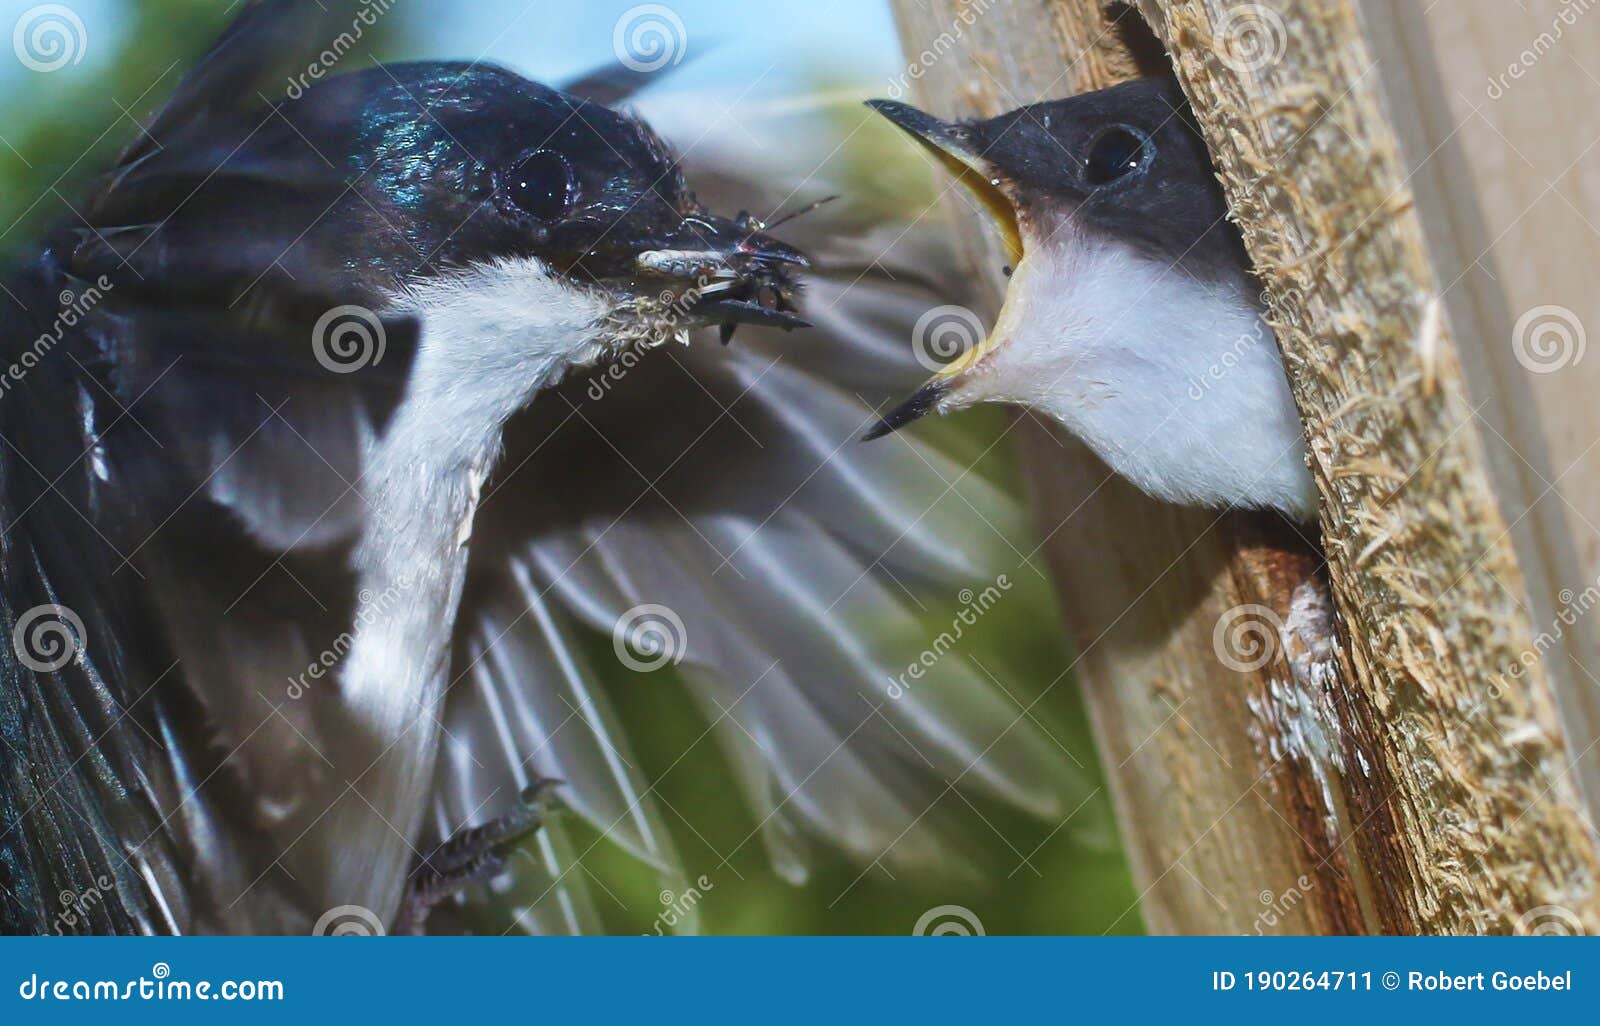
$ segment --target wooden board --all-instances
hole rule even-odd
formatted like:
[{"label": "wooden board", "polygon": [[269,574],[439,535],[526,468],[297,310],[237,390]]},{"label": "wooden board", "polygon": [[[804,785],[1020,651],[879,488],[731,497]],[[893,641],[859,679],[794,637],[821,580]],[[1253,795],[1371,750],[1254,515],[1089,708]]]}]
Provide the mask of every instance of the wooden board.
[{"label": "wooden board", "polygon": [[[1282,0],[1262,5],[1151,0],[1142,7],[1174,51],[1266,284],[1311,444],[1332,556],[1331,592],[1317,575],[1317,548],[1272,518],[1168,508],[1113,478],[1075,443],[1029,421],[1018,425],[1070,631],[1150,928],[1162,932],[1513,932],[1555,907],[1571,922],[1597,926],[1595,846],[1574,783],[1549,677],[1539,665],[1509,680],[1500,673],[1537,635],[1497,487],[1502,485],[1475,423],[1453,329],[1403,163],[1364,23],[1349,0]],[[896,0],[916,100],[941,116],[985,114],[1109,84],[1163,59],[1117,11],[1086,0]],[[1216,49],[1219,28],[1237,33],[1241,5],[1280,21],[1295,45],[1249,74]],[[988,237],[969,231],[960,240],[998,298],[1000,253]],[[1270,642],[1262,654],[1228,648],[1231,630],[1254,619]]]}]

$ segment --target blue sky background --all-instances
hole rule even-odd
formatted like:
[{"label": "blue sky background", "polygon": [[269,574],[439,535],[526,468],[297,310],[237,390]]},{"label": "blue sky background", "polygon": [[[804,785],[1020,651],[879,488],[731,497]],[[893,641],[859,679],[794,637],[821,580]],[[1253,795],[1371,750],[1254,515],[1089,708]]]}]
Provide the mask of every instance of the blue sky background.
[{"label": "blue sky background", "polygon": [[[687,61],[680,74],[684,88],[723,86],[734,80],[742,82],[770,67],[772,71],[760,89],[793,88],[804,69],[831,64],[865,73],[878,68],[886,80],[898,65],[897,45],[887,4],[868,0],[768,0],[730,4],[724,0],[674,0],[669,6],[684,24]],[[556,81],[612,60],[612,30],[621,14],[640,5],[621,0],[399,0],[395,12],[426,28],[418,34],[418,52],[391,56],[484,58],[507,64],[537,79]],[[88,36],[81,71],[91,73],[111,55],[127,28],[127,14],[140,0],[71,0],[66,5],[80,16]],[[0,0],[0,25],[8,38],[23,13],[41,5],[33,0]],[[0,89],[16,89],[30,73],[12,60],[0,61]],[[74,68],[56,73],[71,76]]]},{"label": "blue sky background", "polygon": [[[789,89],[827,63],[863,74],[878,68],[886,80],[898,65],[898,47],[887,3],[862,0],[769,0],[731,4],[723,0],[674,0],[669,6],[684,24],[687,62],[678,69],[675,86],[687,89],[727,85],[730,80],[743,83],[771,68],[760,88]],[[561,79],[612,60],[612,31],[622,14],[641,5],[619,0],[578,3],[549,0],[481,0],[473,4],[422,0],[417,9],[458,12],[438,19],[438,29],[430,29],[432,56],[486,57],[510,65],[537,79]]]}]

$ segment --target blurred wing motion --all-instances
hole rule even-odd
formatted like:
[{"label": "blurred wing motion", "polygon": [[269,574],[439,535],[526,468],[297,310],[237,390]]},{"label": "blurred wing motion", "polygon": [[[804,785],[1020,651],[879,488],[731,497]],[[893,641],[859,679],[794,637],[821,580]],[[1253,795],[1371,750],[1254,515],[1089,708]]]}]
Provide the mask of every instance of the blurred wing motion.
[{"label": "blurred wing motion", "polygon": [[[809,840],[835,844],[863,862],[946,870],[960,865],[964,848],[936,807],[952,787],[1060,818],[1066,796],[1085,790],[1073,767],[1004,691],[953,647],[896,699],[888,688],[934,641],[918,596],[938,601],[1025,571],[1011,542],[1030,533],[1018,504],[950,455],[906,437],[884,446],[857,443],[879,405],[927,371],[912,358],[912,327],[921,314],[961,293],[937,216],[912,229],[872,229],[847,196],[784,229],[818,265],[803,310],[817,329],[790,336],[745,328],[726,349],[705,338],[595,371],[542,396],[508,429],[500,472],[485,486],[462,613],[438,788],[437,831],[442,837],[539,775],[565,780],[564,798],[596,830],[674,878],[678,874],[663,806],[629,746],[619,708],[635,689],[662,687],[673,662],[704,717],[706,734],[681,738],[674,751],[713,740],[721,746],[777,870],[794,883],[807,878]],[[765,210],[831,191],[821,183],[754,181],[742,154],[706,146],[684,156],[691,180],[710,201]],[[511,910],[522,927],[550,932],[593,927],[580,913],[587,874],[571,860],[584,851],[555,826],[542,852],[550,878],[572,888],[558,903],[548,881]],[[834,145],[838,124],[812,125],[826,146]],[[891,225],[927,212],[879,212]]]}]

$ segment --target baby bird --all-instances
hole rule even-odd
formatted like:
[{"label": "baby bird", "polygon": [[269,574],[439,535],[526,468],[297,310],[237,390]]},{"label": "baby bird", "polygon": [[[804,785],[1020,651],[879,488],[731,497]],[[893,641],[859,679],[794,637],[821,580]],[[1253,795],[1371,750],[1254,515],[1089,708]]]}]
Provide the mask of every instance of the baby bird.
[{"label": "baby bird", "polygon": [[1029,105],[988,120],[948,123],[902,103],[877,99],[868,104],[924,145],[990,211],[1005,235],[1014,269],[998,321],[987,339],[967,348],[867,434],[877,438],[931,412],[947,413],[987,401],[1018,404],[1055,418],[1116,471],[1152,496],[1179,504],[1274,509],[1303,522],[1315,514],[1315,489],[1306,465],[1303,435],[1277,347],[1202,138],[1174,79],[1144,79],[1076,97]]}]

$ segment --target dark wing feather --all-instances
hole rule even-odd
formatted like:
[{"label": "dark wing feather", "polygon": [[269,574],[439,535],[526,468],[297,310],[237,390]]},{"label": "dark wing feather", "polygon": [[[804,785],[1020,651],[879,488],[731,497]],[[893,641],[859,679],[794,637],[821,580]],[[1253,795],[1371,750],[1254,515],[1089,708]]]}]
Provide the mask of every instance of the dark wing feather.
[{"label": "dark wing feather", "polygon": [[[340,305],[380,306],[381,284],[351,272],[304,231],[344,193],[346,178],[264,99],[284,95],[284,76],[351,23],[352,3],[253,1],[79,208],[82,217],[49,233],[31,267],[9,284],[25,310],[4,322],[4,358],[10,363],[50,332],[49,350],[6,397],[0,511],[4,516],[3,596],[7,627],[41,604],[61,604],[83,620],[88,642],[82,659],[43,674],[2,651],[0,860],[8,930],[51,930],[64,894],[82,895],[105,880],[116,896],[97,895],[75,929],[97,932],[262,931],[293,924],[293,882],[267,873],[278,850],[266,835],[309,786],[286,767],[312,763],[319,733],[308,704],[285,701],[285,682],[348,625],[351,584],[338,567],[363,511],[350,497],[361,437],[382,424],[407,371],[416,325],[388,320],[385,364],[357,377],[330,374],[316,359],[311,332],[323,312]],[[52,320],[65,302],[81,312],[64,330]],[[250,889],[259,900],[231,908]]]},{"label": "dark wing feather", "polygon": [[353,25],[357,6],[347,0],[249,0],[203,59],[188,73],[143,134],[125,149],[118,163],[124,169],[136,168],[148,158],[164,151],[184,152],[197,140],[216,145],[224,140],[238,142],[260,114],[262,96],[281,95],[291,74],[305,72],[309,58]]},{"label": "dark wing feather", "polygon": [[[0,928],[9,933],[169,932],[188,919],[186,895],[177,873],[178,841],[162,828],[166,810],[176,808],[178,783],[162,750],[175,713],[157,687],[170,667],[160,649],[123,643],[151,633],[137,603],[126,601],[138,591],[136,574],[121,568],[114,542],[94,536],[98,511],[83,430],[89,396],[56,390],[62,369],[55,363],[38,365],[0,405],[0,588],[5,639],[0,646]],[[50,295],[26,278],[12,292],[48,303]],[[22,331],[34,324],[27,310],[8,310],[8,323]],[[44,409],[37,400],[50,395],[65,401],[65,408]],[[8,360],[19,355],[7,337]]]},{"label": "dark wing feather", "polygon": [[618,106],[628,101],[647,87],[660,84],[661,76],[653,72],[637,71],[616,63],[599,66],[561,84],[560,89],[564,92],[608,106]]}]

